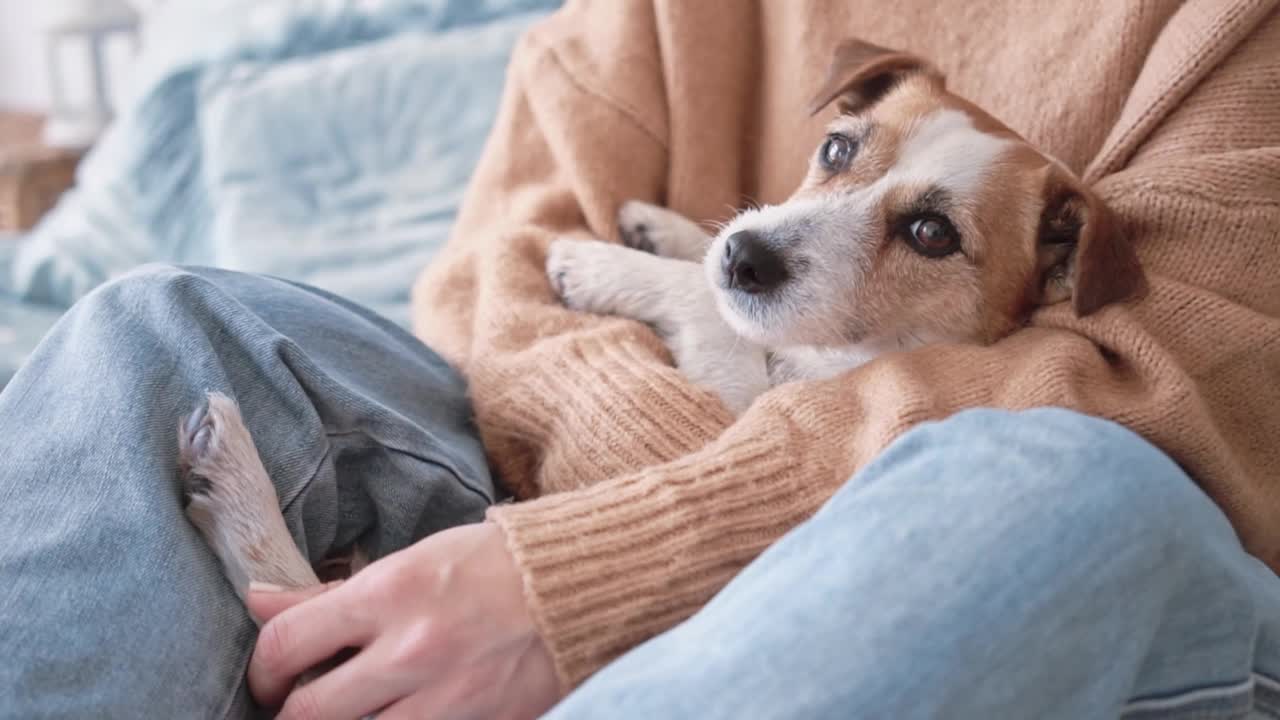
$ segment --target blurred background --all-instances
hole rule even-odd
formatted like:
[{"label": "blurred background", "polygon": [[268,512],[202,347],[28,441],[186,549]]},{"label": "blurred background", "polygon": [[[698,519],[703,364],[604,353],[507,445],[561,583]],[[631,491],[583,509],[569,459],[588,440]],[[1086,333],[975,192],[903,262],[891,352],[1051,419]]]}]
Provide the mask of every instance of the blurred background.
[{"label": "blurred background", "polygon": [[[108,23],[136,24],[139,13],[153,7],[153,2],[94,1],[89,3],[54,0],[0,0],[0,109],[47,113],[54,104],[50,84],[50,53],[58,53],[67,70],[68,92],[73,97],[87,98],[93,78],[86,71],[88,67],[87,47],[77,42],[51,43],[48,31],[57,24],[63,24],[88,16],[103,19]],[[104,49],[111,99],[118,103],[124,99],[137,45],[131,32],[104,34]]]},{"label": "blurred background", "polygon": [[150,262],[211,265],[286,277],[339,293],[407,326],[411,283],[445,241],[498,106],[510,52],[524,31],[561,4],[555,0],[0,0],[0,387],[16,372],[40,372],[25,363],[32,348],[73,302],[103,283]]},{"label": "blurred background", "polygon": [[43,81],[44,67],[41,37],[41,8],[38,4],[16,0],[0,0],[0,107],[34,109],[48,106],[48,93]]}]

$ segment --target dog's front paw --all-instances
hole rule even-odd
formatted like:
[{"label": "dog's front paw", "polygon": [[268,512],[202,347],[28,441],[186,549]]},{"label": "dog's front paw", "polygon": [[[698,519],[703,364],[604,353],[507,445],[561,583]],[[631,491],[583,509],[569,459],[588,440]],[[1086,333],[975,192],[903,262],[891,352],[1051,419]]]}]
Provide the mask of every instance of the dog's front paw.
[{"label": "dog's front paw", "polygon": [[662,212],[660,208],[638,201],[628,201],[623,204],[619,210],[617,221],[619,234],[623,244],[634,249],[649,253],[659,253],[652,236],[657,230],[655,223],[657,213]]},{"label": "dog's front paw", "polygon": [[183,481],[184,499],[187,503],[212,501],[229,492],[260,493],[268,489],[275,491],[264,477],[251,477],[253,484],[266,483],[266,487],[238,487],[250,479],[245,476],[254,474],[260,467],[253,442],[234,401],[223,393],[211,392],[192,414],[183,419],[179,428],[179,466]]},{"label": "dog's front paw", "polygon": [[279,514],[275,490],[262,464],[235,402],[224,394],[214,392],[178,425],[178,462],[186,514],[221,560],[228,575],[237,589],[243,589],[251,579],[263,579],[262,573],[254,567],[253,551],[261,547],[260,538],[270,533],[274,526],[270,513]]},{"label": "dog's front paw", "polygon": [[179,424],[179,466],[182,483],[184,505],[190,509],[193,503],[198,507],[214,502],[219,490],[210,480],[211,475],[216,476],[218,469],[222,464],[225,442],[223,435],[228,425],[228,416],[238,419],[239,415],[233,401],[220,393],[210,393],[204,402]]},{"label": "dog's front paw", "polygon": [[695,223],[668,209],[640,201],[627,201],[620,207],[617,218],[619,233],[623,243],[631,248],[664,257],[692,261],[702,260],[712,238]]},{"label": "dog's front paw", "polygon": [[305,587],[319,583],[315,574],[294,543],[280,512],[279,499],[236,404],[232,399],[220,393],[209,393],[203,403],[178,424],[178,460],[186,513],[221,562],[228,577],[243,599],[250,581],[260,581],[287,587]]},{"label": "dog's front paw", "polygon": [[551,286],[567,308],[586,312],[607,312],[602,298],[610,271],[610,257],[618,248],[602,242],[560,239],[553,242],[549,250],[546,266],[547,275]]}]

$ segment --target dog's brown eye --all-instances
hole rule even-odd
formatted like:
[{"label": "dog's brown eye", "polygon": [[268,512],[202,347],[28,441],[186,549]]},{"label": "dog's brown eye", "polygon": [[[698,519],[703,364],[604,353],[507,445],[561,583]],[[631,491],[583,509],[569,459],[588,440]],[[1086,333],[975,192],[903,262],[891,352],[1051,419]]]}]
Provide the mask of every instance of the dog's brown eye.
[{"label": "dog's brown eye", "polygon": [[855,150],[855,145],[853,140],[843,135],[834,134],[829,136],[821,147],[819,153],[819,160],[823,167],[830,172],[841,172],[848,167],[853,158]]},{"label": "dog's brown eye", "polygon": [[914,220],[908,227],[908,242],[915,251],[928,257],[941,257],[952,254],[961,248],[958,235],[949,223],[939,218],[927,217]]}]

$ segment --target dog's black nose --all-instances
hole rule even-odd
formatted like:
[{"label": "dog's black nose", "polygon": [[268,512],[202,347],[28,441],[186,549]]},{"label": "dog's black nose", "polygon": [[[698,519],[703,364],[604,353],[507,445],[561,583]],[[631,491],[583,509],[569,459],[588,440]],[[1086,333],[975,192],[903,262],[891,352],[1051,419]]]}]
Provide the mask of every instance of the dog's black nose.
[{"label": "dog's black nose", "polygon": [[748,293],[763,293],[778,287],[787,279],[787,271],[781,256],[767,245],[763,238],[751,231],[738,231],[727,238],[725,254],[722,261],[722,269],[731,287]]}]

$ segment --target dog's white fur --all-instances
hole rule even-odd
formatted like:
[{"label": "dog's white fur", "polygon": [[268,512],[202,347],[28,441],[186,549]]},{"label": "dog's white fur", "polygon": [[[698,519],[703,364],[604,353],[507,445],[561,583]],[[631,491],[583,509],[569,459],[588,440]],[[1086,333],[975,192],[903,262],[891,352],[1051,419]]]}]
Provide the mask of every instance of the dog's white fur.
[{"label": "dog's white fur", "polygon": [[[749,209],[736,216],[713,237],[689,220],[663,208],[632,201],[621,206],[618,223],[626,247],[603,242],[560,239],[551,244],[546,273],[565,304],[575,310],[624,316],[651,324],[665,339],[679,368],[696,384],[714,391],[733,412],[741,413],[765,390],[783,382],[836,376],[887,352],[953,339],[930,331],[904,326],[879,335],[856,332],[859,310],[850,299],[869,271],[873,253],[886,232],[880,207],[889,191],[905,185],[944,188],[955,205],[970,205],[1011,142],[976,130],[967,114],[942,108],[915,121],[893,166],[873,183],[854,192],[838,191],[796,198],[780,204]],[[742,230],[777,238],[792,238],[783,249],[790,266],[803,268],[779,292],[761,296],[736,292],[729,287],[720,259],[729,237]],[[852,135],[862,132],[856,118],[841,120],[843,131]]]},{"label": "dog's white fur", "polygon": [[1012,144],[1010,140],[981,132],[975,128],[969,116],[955,109],[942,109],[922,118],[903,144],[899,158],[893,167],[878,183],[887,186],[914,183],[945,187],[963,198],[973,198],[985,184],[991,169]]},{"label": "dog's white fur", "polygon": [[705,255],[712,238],[685,218],[655,206],[634,202],[624,205],[620,213],[620,225],[635,244],[652,248],[657,254],[603,242],[560,240],[551,245],[546,270],[567,306],[584,311],[620,315],[648,323],[664,337],[679,368],[697,385],[715,389],[732,409],[741,410],[770,385],[765,355],[758,345],[742,338],[719,315],[714,289],[704,281],[702,266],[694,259]]}]

